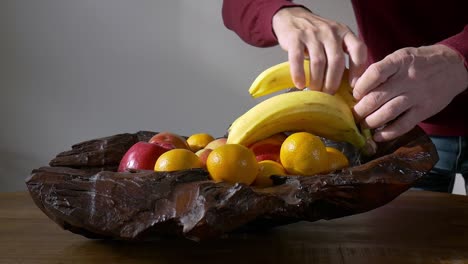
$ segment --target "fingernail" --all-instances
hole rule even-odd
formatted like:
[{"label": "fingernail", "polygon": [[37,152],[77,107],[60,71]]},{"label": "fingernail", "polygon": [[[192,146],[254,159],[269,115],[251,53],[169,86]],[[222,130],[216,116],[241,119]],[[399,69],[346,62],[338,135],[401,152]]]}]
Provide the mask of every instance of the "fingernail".
[{"label": "fingernail", "polygon": [[352,94],[355,99],[358,100],[362,99],[360,95],[356,92],[355,88],[354,90],[355,87],[353,85],[353,90],[354,88],[353,92],[353,94]]},{"label": "fingernail", "polygon": [[304,85],[302,82],[296,82],[297,88],[302,89],[306,88],[305,87],[305,83]]},{"label": "fingernail", "polygon": [[355,78],[352,78],[350,85],[350,86],[354,88],[354,87],[356,83],[358,78],[357,77],[353,77]]}]

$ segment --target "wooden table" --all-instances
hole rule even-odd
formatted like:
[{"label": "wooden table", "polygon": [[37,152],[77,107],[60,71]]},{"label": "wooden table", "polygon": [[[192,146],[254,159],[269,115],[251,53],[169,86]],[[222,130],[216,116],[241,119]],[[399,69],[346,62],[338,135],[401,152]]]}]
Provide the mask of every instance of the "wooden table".
[{"label": "wooden table", "polygon": [[303,222],[274,229],[265,233],[245,234],[238,234],[212,241],[198,243],[187,240],[175,239],[150,242],[130,242],[90,240],[61,229],[38,209],[26,192],[0,194],[0,263],[176,263],[214,263],[218,264],[231,263],[241,264],[248,263],[468,263],[468,197],[464,196],[417,191],[408,191],[387,205],[370,212],[329,221]]}]

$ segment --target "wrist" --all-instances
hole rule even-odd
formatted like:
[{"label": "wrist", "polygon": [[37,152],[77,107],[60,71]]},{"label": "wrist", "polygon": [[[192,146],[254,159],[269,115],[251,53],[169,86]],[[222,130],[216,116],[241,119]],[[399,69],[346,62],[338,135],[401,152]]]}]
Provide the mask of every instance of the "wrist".
[{"label": "wrist", "polygon": [[457,67],[462,67],[465,69],[466,77],[466,85],[468,85],[468,71],[467,62],[464,56],[457,50],[451,47],[444,44],[436,44],[432,46],[444,57],[445,57],[450,64],[454,64]]},{"label": "wrist", "polygon": [[453,60],[455,63],[459,63],[463,65],[467,71],[468,74],[468,62],[464,56],[457,50],[454,48],[443,43],[440,43],[440,44],[433,45],[438,48],[447,56],[453,58]]},{"label": "wrist", "polygon": [[462,83],[462,86],[466,88],[461,92],[464,93],[468,92],[468,64],[464,56],[457,50],[447,45],[443,44],[437,44],[433,46],[435,47],[442,52],[442,54],[446,57],[449,62],[455,64],[457,68],[458,67],[465,69],[460,71],[464,73],[464,75],[463,79],[464,81],[464,86]]}]

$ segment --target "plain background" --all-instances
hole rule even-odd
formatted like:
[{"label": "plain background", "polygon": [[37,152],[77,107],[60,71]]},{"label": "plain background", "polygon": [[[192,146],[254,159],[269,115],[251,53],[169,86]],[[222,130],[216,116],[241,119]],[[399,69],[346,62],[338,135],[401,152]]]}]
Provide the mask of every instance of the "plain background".
[{"label": "plain background", "polygon": [[[0,191],[25,190],[24,180],[33,169],[47,164],[57,153],[69,149],[71,145],[85,140],[127,132],[132,133],[140,130],[171,131],[184,135],[200,132],[207,132],[221,137],[230,123],[238,116],[258,102],[250,97],[247,90],[254,78],[264,69],[287,59],[286,54],[279,47],[267,48],[256,48],[246,44],[224,26],[221,15],[222,1],[173,0],[169,1],[139,0],[86,0],[74,1],[52,0],[1,0],[0,5],[0,114]],[[296,1],[303,3],[320,15],[345,23],[356,33],[356,26],[350,2],[337,0],[317,1]]]}]

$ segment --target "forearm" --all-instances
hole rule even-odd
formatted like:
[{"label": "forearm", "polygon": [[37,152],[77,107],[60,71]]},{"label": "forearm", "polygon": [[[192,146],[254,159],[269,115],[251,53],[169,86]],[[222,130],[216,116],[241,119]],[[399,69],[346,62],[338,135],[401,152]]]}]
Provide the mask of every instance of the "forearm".
[{"label": "forearm", "polygon": [[249,44],[259,47],[267,47],[276,45],[278,42],[273,32],[272,25],[272,18],[276,12],[282,8],[292,6],[302,6],[293,3],[287,0],[223,0],[222,14],[224,23],[227,28],[233,31],[243,40]]}]

